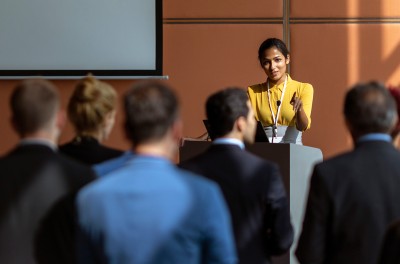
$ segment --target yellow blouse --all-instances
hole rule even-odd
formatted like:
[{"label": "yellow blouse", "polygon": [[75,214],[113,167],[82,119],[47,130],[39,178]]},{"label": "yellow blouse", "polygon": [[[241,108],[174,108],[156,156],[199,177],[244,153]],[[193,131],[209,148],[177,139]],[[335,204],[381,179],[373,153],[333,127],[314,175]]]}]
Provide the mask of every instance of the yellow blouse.
[{"label": "yellow blouse", "polygon": [[[294,113],[293,106],[289,103],[294,94],[296,91],[296,97],[299,97],[302,101],[304,110],[309,122],[307,129],[309,129],[311,124],[311,115],[313,96],[313,88],[311,84],[299,82],[291,79],[290,75],[287,75],[288,79],[286,89],[282,103],[280,114],[278,118],[278,124],[288,126],[296,126],[295,111]],[[274,124],[272,115],[269,104],[267,88],[267,82],[254,85],[248,87],[248,95],[256,117],[264,126],[271,126]],[[278,107],[276,102],[281,99],[282,92],[284,85],[284,81],[283,83],[276,85],[270,87],[272,108],[276,116]]]}]

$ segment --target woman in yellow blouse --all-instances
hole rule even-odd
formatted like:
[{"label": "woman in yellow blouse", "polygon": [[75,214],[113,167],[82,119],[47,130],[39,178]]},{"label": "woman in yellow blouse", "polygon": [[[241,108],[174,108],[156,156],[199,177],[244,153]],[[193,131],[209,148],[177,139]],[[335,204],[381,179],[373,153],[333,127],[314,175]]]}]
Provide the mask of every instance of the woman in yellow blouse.
[{"label": "woman in yellow blouse", "polygon": [[267,76],[266,82],[248,87],[248,95],[255,113],[256,119],[262,123],[271,142],[276,143],[291,143],[302,144],[302,132],[310,128],[311,122],[311,114],[313,95],[313,86],[307,83],[302,83],[294,80],[286,73],[287,67],[290,61],[290,54],[284,42],[279,39],[271,38],[264,41],[259,47],[258,56],[261,65]]}]

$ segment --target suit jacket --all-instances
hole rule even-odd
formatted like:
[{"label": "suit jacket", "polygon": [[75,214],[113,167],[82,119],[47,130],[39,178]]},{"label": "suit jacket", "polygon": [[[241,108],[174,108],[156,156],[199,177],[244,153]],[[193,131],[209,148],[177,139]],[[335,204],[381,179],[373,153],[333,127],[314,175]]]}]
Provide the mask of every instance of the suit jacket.
[{"label": "suit jacket", "polygon": [[269,261],[271,255],[282,254],[290,248],[293,240],[293,231],[290,221],[289,207],[284,188],[277,165],[252,154],[235,145],[225,144],[213,144],[207,151],[192,159],[183,163],[181,167],[204,176],[218,183],[223,193],[229,208],[232,220],[237,249],[240,263],[264,263]]},{"label": "suit jacket", "polygon": [[312,177],[303,228],[299,241],[296,255],[301,263],[338,263],[342,264],[351,263],[376,264],[377,262],[385,230],[390,222],[400,217],[400,154],[390,142],[380,141],[367,141],[357,144],[354,150],[330,159],[315,166]]},{"label": "suit jacket", "polygon": [[400,263],[400,219],[399,219],[391,223],[386,232],[384,239],[382,248],[380,254],[380,258],[378,264],[395,264]]},{"label": "suit jacket", "polygon": [[49,147],[41,144],[20,145],[5,156],[0,159],[0,263],[14,264],[47,263],[74,263],[74,222],[75,218],[74,201],[74,192],[94,178],[94,173],[90,168],[77,163],[57,153]]},{"label": "suit jacket", "polygon": [[103,162],[107,160],[115,158],[123,154],[123,151],[108,147],[100,144],[98,140],[92,137],[78,137],[73,140],[59,147],[60,152],[74,159],[84,163],[88,165],[92,165]]}]

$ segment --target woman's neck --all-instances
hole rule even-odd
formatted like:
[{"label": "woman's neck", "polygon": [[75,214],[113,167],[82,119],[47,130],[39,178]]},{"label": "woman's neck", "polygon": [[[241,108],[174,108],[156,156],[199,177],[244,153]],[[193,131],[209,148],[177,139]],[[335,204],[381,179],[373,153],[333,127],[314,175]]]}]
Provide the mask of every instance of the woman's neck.
[{"label": "woman's neck", "polygon": [[267,83],[268,81],[270,86],[275,86],[275,85],[277,86],[284,82],[286,80],[287,76],[286,73],[283,77],[276,81],[274,81],[268,78]]},{"label": "woman's neck", "polygon": [[76,136],[79,137],[90,137],[95,139],[100,142],[104,141],[103,140],[102,135],[101,137],[101,133],[95,133],[83,132],[85,133],[80,133]]}]

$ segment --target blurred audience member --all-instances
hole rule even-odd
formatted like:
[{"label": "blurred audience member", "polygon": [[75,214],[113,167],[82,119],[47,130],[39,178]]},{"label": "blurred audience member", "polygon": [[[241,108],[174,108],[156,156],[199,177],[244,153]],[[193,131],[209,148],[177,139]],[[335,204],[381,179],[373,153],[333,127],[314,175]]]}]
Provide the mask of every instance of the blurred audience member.
[{"label": "blurred audience member", "polygon": [[74,127],[76,135],[72,141],[59,147],[60,151],[65,154],[88,165],[96,164],[123,154],[123,151],[115,149],[102,145],[101,142],[107,139],[114,125],[116,112],[117,96],[115,90],[108,84],[98,80],[93,77],[89,76],[80,81],[77,85],[70,99],[68,106],[68,117]]},{"label": "blurred audience member", "polygon": [[[400,263],[400,220],[396,220],[389,226],[386,232],[384,240],[380,257],[379,264],[396,264]],[[394,98],[397,106],[397,111],[399,117],[400,115],[400,88],[393,86],[389,86],[389,90],[391,94]],[[391,135],[393,139],[395,145],[398,146],[399,137],[400,129],[400,119],[399,119]]]},{"label": "blurred audience member", "polygon": [[134,156],[125,166],[112,172],[85,188],[79,193],[77,201],[81,234],[79,241],[79,259],[81,263],[145,263],[149,264],[178,263],[236,263],[236,256],[229,215],[221,193],[216,184],[201,177],[179,169],[170,161],[175,158],[182,132],[182,126],[177,99],[174,93],[162,84],[151,82],[136,84],[125,96],[126,132],[133,145]]},{"label": "blurred audience member", "polygon": [[[390,92],[394,98],[397,106],[397,111],[399,118],[400,116],[400,87],[398,87],[390,86],[389,89]],[[392,135],[393,139],[397,146],[398,136],[400,132],[400,117],[392,133]]]},{"label": "blurred audience member", "polygon": [[65,113],[60,110],[59,96],[56,89],[49,81],[38,80],[27,80],[17,85],[11,96],[11,102],[12,124],[21,139],[19,144],[9,153],[0,159],[0,263],[74,263],[74,224],[75,216],[73,196],[76,191],[94,178],[94,173],[87,167],[65,157],[57,153],[56,143],[65,120]]},{"label": "blurred audience member", "polygon": [[356,263],[371,264],[377,264],[386,227],[394,220],[400,217],[400,170],[400,152],[393,147],[391,135],[397,121],[396,103],[385,86],[375,82],[363,84],[358,84],[349,90],[346,95],[344,105],[344,114],[347,127],[352,136],[355,146],[354,150],[329,159],[315,166],[312,176],[306,211],[301,235],[298,244],[296,254],[300,263],[329,263],[352,264]]},{"label": "blurred audience member", "polygon": [[270,263],[270,256],[283,254],[289,249],[293,241],[293,231],[290,221],[289,207],[279,170],[276,164],[265,160],[246,151],[244,143],[250,144],[254,143],[256,128],[256,122],[250,102],[244,89],[236,88],[229,88],[215,93],[208,98],[206,104],[206,113],[210,127],[216,136],[210,148],[198,156],[181,164],[181,167],[202,175],[218,183],[222,190],[230,210],[238,254],[240,263],[244,264],[263,263]]},{"label": "blurred audience member", "polygon": [[399,219],[390,224],[386,232],[384,239],[380,257],[379,264],[396,264],[400,263],[400,219]]}]

